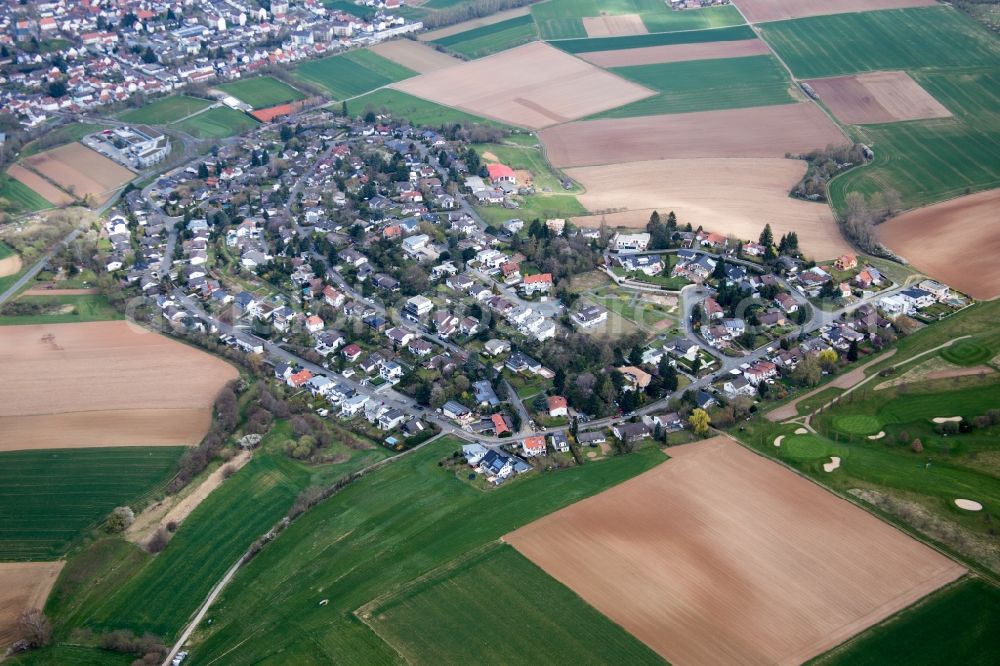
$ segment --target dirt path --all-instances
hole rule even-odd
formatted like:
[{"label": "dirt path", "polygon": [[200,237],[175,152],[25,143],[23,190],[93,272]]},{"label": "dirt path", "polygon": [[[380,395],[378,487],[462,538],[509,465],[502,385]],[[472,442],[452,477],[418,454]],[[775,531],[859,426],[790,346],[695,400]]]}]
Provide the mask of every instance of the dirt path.
[{"label": "dirt path", "polygon": [[83,295],[98,294],[97,288],[82,288],[68,289],[36,287],[24,291],[21,295],[30,296],[66,296]]},{"label": "dirt path", "polygon": [[27,610],[44,607],[47,598],[65,562],[30,562],[0,563],[0,656],[6,647],[19,638],[16,625],[19,615]]}]

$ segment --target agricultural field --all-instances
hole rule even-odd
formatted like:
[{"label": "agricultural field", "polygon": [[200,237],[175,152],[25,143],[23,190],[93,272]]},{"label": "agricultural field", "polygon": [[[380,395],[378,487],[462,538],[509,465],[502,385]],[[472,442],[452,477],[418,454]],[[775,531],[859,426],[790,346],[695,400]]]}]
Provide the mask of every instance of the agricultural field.
[{"label": "agricultural field", "polygon": [[798,100],[790,93],[791,83],[787,73],[772,55],[762,55],[750,57],[666,63],[614,68],[612,72],[660,93],[655,96],[596,114],[595,118],[618,118],[777,105],[794,103]]},{"label": "agricultural field", "polygon": [[226,107],[218,107],[198,114],[175,125],[176,129],[183,131],[197,138],[208,140],[223,138],[243,133],[252,129],[258,125],[257,121],[242,112]]},{"label": "agricultural field", "polygon": [[923,89],[906,72],[879,72],[814,80],[808,82],[819,96],[820,100],[841,122],[849,124],[873,124],[922,119],[951,117],[951,113]]},{"label": "agricultural field", "polygon": [[742,41],[755,39],[757,34],[748,26],[736,26],[709,30],[695,30],[672,33],[657,33],[642,35],[616,37],[571,39],[554,41],[551,45],[569,53],[576,54],[603,51],[637,49],[664,46],[711,43],[725,41]]},{"label": "agricultural field", "polygon": [[174,95],[152,101],[138,108],[129,110],[119,114],[118,119],[124,122],[136,124],[165,125],[173,123],[183,118],[212,106],[213,101],[181,95]]},{"label": "agricultural field", "polygon": [[838,127],[813,103],[802,103],[760,108],[724,110],[618,119],[600,119],[566,123],[540,131],[539,136],[546,149],[548,160],[558,167],[587,166],[653,160],[717,157],[722,158],[783,158],[786,153],[798,154],[831,144],[841,144],[846,140]]},{"label": "agricultural field", "polygon": [[770,50],[763,41],[755,39],[654,46],[627,49],[586,52],[579,54],[581,58],[600,67],[607,68],[628,67],[663,63],[749,57],[770,54]]},{"label": "agricultural field", "polygon": [[597,68],[540,42],[535,42],[508,51],[394,84],[392,88],[448,106],[510,124],[534,129],[581,117],[650,96],[652,91]]},{"label": "agricultural field", "polygon": [[398,118],[404,119],[415,125],[438,127],[459,123],[471,125],[475,124],[499,127],[509,127],[501,123],[445,106],[390,88],[383,88],[361,96],[348,102],[348,111],[353,114],[363,113],[370,109],[377,113],[387,112]]},{"label": "agricultural field", "polygon": [[496,53],[533,41],[538,36],[535,25],[530,14],[506,20],[436,39],[433,43],[470,58],[477,58]]},{"label": "agricultural field", "polygon": [[[102,294],[81,294],[79,295],[24,295],[0,309],[0,326],[38,324],[81,323],[85,322],[124,319],[124,315],[115,310]],[[27,307],[37,311],[28,312]]]},{"label": "agricultural field", "polygon": [[58,206],[63,206],[73,203],[76,198],[60,188],[34,171],[26,168],[20,164],[15,163],[8,168],[4,179],[8,184],[5,189],[23,205],[32,206],[43,200],[46,204],[33,209],[36,210]]},{"label": "agricultural field", "polygon": [[62,561],[52,562],[0,562],[0,650],[6,651],[9,646],[21,637],[17,622],[21,613],[34,608],[41,608],[63,565]]},{"label": "agricultural field", "polygon": [[96,202],[102,202],[115,191],[123,186],[136,176],[133,172],[80,143],[71,143],[35,155],[23,160],[24,164],[34,171],[55,183],[64,190],[80,198],[90,197]]},{"label": "agricultural field", "polygon": [[737,0],[735,4],[751,23],[756,23],[812,16],[923,6],[935,4],[934,0]]},{"label": "agricultural field", "polygon": [[[1000,207],[1000,188],[954,199],[911,211],[891,219],[878,227],[879,238],[887,247],[936,279],[978,299],[988,299],[1000,296],[1000,266],[995,258],[1000,255],[1000,239],[996,232],[996,215]],[[947,239],[947,243],[928,243],[927,239],[936,236]]]},{"label": "agricultural field", "polygon": [[435,71],[459,64],[460,60],[446,54],[422,42],[408,39],[396,39],[379,43],[370,47],[373,52],[394,62],[420,73]]},{"label": "agricultural field", "polygon": [[815,665],[874,666],[890,663],[904,663],[916,666],[950,663],[987,666],[1000,649],[1000,589],[979,578],[967,578],[932,595],[913,607],[870,629],[814,661]]},{"label": "agricultural field", "polygon": [[476,28],[503,22],[529,14],[529,6],[525,6],[503,11],[436,29],[422,32],[416,36],[418,40],[424,42],[431,42],[455,34],[467,32]]},{"label": "agricultural field", "polygon": [[354,50],[345,53],[318,60],[307,61],[300,64],[293,70],[294,76],[325,88],[334,100],[349,99],[395,82],[415,76],[416,72],[368,50]]},{"label": "agricultural field", "polygon": [[675,11],[659,0],[549,0],[532,6],[531,11],[542,39],[553,40],[606,36],[609,32],[601,19],[606,17],[612,19],[624,17],[633,27],[616,33],[623,35],[634,33],[661,33],[725,27],[742,24],[743,20],[736,7],[724,6],[693,10]]},{"label": "agricultural field", "polygon": [[27,213],[51,207],[53,205],[29,187],[7,174],[0,174],[0,211],[7,211],[15,213]]},{"label": "agricultural field", "polygon": [[[532,661],[544,663],[605,663],[625,661],[630,664],[661,664],[662,660],[642,643],[588,605],[571,591],[554,580],[508,545],[495,544],[476,554],[445,564],[441,569],[362,609],[357,614],[410,663],[502,663],[521,660],[530,655]],[[505,633],[503,640],[469,640],[469,618],[479,618],[499,626],[518,627],[517,631]]]},{"label": "agricultural field", "polygon": [[182,452],[183,447],[66,449],[0,452],[0,486],[5,490],[0,505],[0,522],[4,526],[0,534],[0,560],[38,560],[57,559],[100,522],[117,506],[136,503],[151,490],[163,485],[171,475]]},{"label": "agricultural field", "polygon": [[969,17],[949,7],[930,7],[842,14],[778,22],[760,26],[761,34],[798,78],[815,78],[871,71],[927,68],[1000,67],[1000,41]]},{"label": "agricultural field", "polygon": [[256,109],[265,108],[300,100],[306,98],[305,94],[284,82],[270,76],[260,76],[223,84],[216,86],[221,91],[238,99]]},{"label": "agricultural field", "polygon": [[0,278],[15,275],[21,271],[22,267],[22,262],[19,255],[8,245],[0,241]]},{"label": "agricultural field", "polygon": [[[203,437],[211,422],[211,404],[224,384],[238,375],[234,368],[213,356],[123,321],[7,326],[0,327],[0,364],[5,368],[5,381],[0,386],[0,451],[32,449],[108,446],[196,444]],[[37,377],[60,377],[59,381],[38,381]]]},{"label": "agricultural field", "polygon": [[753,453],[723,435],[704,441],[669,448],[670,461],[621,485],[548,516],[504,536],[505,541],[672,663],[802,663],[963,575],[964,567],[796,474]]},{"label": "agricultural field", "polygon": [[[460,442],[446,437],[354,483],[304,515],[235,576],[213,607],[210,624],[203,624],[194,637],[191,660],[208,661],[221,656],[240,662],[280,659],[286,661],[322,661],[335,658],[346,663],[376,663],[399,659],[393,648],[357,619],[354,613],[367,604],[493,541],[522,524],[621,482],[662,462],[665,457],[654,448],[544,475],[533,474],[486,493],[436,465],[438,461],[456,451]],[[483,626],[478,621],[458,624],[467,642],[481,641]],[[527,647],[522,656],[530,662],[532,653],[545,654],[545,642]],[[287,584],[290,574],[298,580],[296,586]]]},{"label": "agricultural field", "polygon": [[[43,145],[51,146],[78,141],[88,135],[106,128],[105,126],[95,124],[71,122],[55,128],[45,133]],[[23,158],[40,152],[45,149],[39,147],[39,141],[35,140],[22,147],[19,155]]]}]

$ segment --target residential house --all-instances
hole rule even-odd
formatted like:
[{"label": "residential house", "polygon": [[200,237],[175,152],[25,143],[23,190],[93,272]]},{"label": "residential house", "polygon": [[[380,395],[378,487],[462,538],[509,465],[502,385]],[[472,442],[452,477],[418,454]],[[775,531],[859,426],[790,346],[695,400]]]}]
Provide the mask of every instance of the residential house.
[{"label": "residential house", "polygon": [[640,252],[645,251],[649,244],[651,238],[649,233],[635,233],[631,234],[623,233],[616,233],[611,242],[611,248],[618,252]]},{"label": "residential house", "polygon": [[588,432],[578,432],[576,439],[579,444],[593,446],[606,442],[606,436],[603,431],[592,431]]},{"label": "residential house", "polygon": [[561,396],[549,396],[547,399],[548,412],[550,417],[568,417],[568,404],[566,398]]},{"label": "residential house", "polygon": [[607,310],[596,305],[585,304],[571,316],[574,322],[583,328],[592,328],[606,322],[608,318],[608,314]]},{"label": "residential house", "polygon": [[569,438],[563,433],[555,433],[549,436],[548,440],[554,451],[561,453],[568,453],[570,450]]},{"label": "residential house", "polygon": [[612,431],[615,437],[624,442],[632,442],[641,440],[650,436],[650,430],[644,423],[640,422],[632,423],[626,421],[621,423],[617,423],[612,426]]},{"label": "residential house", "polygon": [[551,273],[545,273],[541,274],[531,275],[523,277],[521,284],[521,288],[526,295],[530,295],[536,293],[548,293],[553,285],[553,281]]},{"label": "residential house", "polygon": [[447,401],[442,408],[442,414],[446,417],[464,424],[468,422],[473,418],[472,411],[463,405],[455,401]]},{"label": "residential house", "polygon": [[546,445],[544,436],[532,436],[524,439],[521,445],[524,456],[529,457],[537,457],[546,453]]}]

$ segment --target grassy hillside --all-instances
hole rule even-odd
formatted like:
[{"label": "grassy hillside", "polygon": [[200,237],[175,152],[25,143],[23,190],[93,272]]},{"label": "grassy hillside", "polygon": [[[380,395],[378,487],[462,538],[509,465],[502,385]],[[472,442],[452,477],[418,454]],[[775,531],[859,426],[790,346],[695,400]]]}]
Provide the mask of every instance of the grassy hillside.
[{"label": "grassy hillside", "polygon": [[[317,663],[333,661],[344,664],[383,663],[398,660],[395,651],[353,615],[356,609],[525,523],[643,472],[665,459],[655,448],[549,474],[535,474],[486,493],[438,467],[437,461],[456,452],[458,441],[445,438],[359,481],[305,514],[236,576],[213,608],[210,622],[199,629],[191,659],[205,662],[224,657],[228,661],[243,663],[278,660],[288,663]],[[482,641],[483,622],[471,619],[460,626],[466,641]],[[530,645],[531,652],[521,654],[526,662],[544,653],[545,645]]]}]

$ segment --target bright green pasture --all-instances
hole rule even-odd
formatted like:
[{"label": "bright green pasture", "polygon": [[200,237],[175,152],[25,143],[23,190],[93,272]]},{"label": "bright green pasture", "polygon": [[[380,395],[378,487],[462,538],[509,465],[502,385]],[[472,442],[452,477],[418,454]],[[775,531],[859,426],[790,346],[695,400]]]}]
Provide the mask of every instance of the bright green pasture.
[{"label": "bright green pasture", "polygon": [[214,103],[208,100],[181,95],[176,95],[158,99],[135,109],[125,111],[118,116],[119,120],[127,123],[161,125],[172,123],[211,106]]},{"label": "bright green pasture", "polygon": [[500,127],[506,127],[503,124],[429,101],[389,88],[382,88],[352,100],[348,102],[348,114],[359,115],[370,109],[377,113],[388,112],[397,118],[406,120],[414,125],[429,127],[437,127],[456,124],[476,124]]},{"label": "bright green pasture", "polygon": [[792,103],[796,101],[790,93],[790,80],[786,72],[772,55],[666,63],[614,68],[615,73],[661,93],[596,115],[605,118],[641,116],[763,106]]},{"label": "bright green pasture", "polygon": [[823,77],[869,71],[903,69],[987,66],[1000,66],[1000,41],[969,17],[949,7],[927,7],[829,15],[762,24],[759,27],[763,36],[798,78]]},{"label": "bright green pasture", "polygon": [[470,58],[477,58],[509,49],[537,39],[537,31],[534,22],[530,14],[500,22],[483,26],[435,40],[431,43],[439,45]]},{"label": "bright green pasture", "polygon": [[[206,663],[219,658],[234,663],[266,662],[366,664],[398,661],[397,652],[353,614],[358,608],[535,519],[646,471],[666,459],[656,448],[550,473],[536,472],[493,490],[482,491],[436,464],[457,451],[461,442],[447,437],[356,482],[302,516],[233,578],[196,634],[191,660]],[[482,642],[484,629],[493,629],[485,618],[467,618],[463,628],[468,641]],[[513,627],[496,627],[498,641]],[[580,618],[564,618],[572,626]]]},{"label": "bright green pasture", "polygon": [[264,108],[304,99],[305,95],[300,91],[289,85],[271,76],[261,76],[219,85],[219,89],[256,109]]},{"label": "bright green pasture", "polygon": [[0,310],[0,326],[11,325],[76,323],[98,321],[103,321],[123,319],[124,315],[117,311],[102,294],[85,294],[83,295],[56,295],[22,296],[16,300],[18,304],[36,304],[45,308],[39,314],[21,315],[8,314],[10,306]]},{"label": "bright green pasture", "polygon": [[364,49],[351,51],[322,59],[303,62],[294,69],[294,76],[325,88],[335,100],[340,100],[358,96],[397,81],[416,76],[415,72],[368,50]]},{"label": "bright green pasture", "polygon": [[[7,201],[7,208],[10,212],[19,213],[31,212],[52,207],[52,204],[27,186],[4,173],[0,173],[0,199]],[[0,208],[0,213],[5,209]]]},{"label": "bright green pasture", "polygon": [[183,447],[119,447],[115,448],[57,449],[3,452],[0,457],[0,560],[49,560],[59,558],[84,534],[104,519],[117,506],[133,503],[154,488],[164,483],[183,451]]},{"label": "bright green pasture", "polygon": [[563,218],[587,215],[588,211],[582,205],[577,197],[569,194],[555,194],[537,193],[519,198],[520,205],[519,209],[510,209],[499,206],[477,206],[476,209],[480,216],[489,224],[498,225],[512,218],[518,218],[529,221],[535,219]]},{"label": "bright green pasture", "polygon": [[201,113],[175,125],[176,128],[197,138],[210,140],[229,137],[246,132],[256,127],[259,123],[244,113],[227,107],[218,107]]},{"label": "bright green pasture", "polygon": [[[662,664],[663,660],[642,643],[589,605],[572,591],[555,580],[509,545],[496,544],[479,554],[447,565],[440,571],[369,609],[374,630],[412,663],[509,663],[513,662],[595,664],[619,663],[638,664]],[[471,622],[469,618],[481,618],[484,623],[499,627],[517,627],[517,631],[505,632],[501,640],[482,640],[483,627]]]},{"label": "bright green pasture", "polygon": [[561,40],[550,42],[554,46],[569,53],[580,53],[610,50],[618,50],[680,44],[703,43],[719,41],[738,41],[755,39],[756,35],[749,26],[738,26],[707,30],[696,30],[671,33],[659,33],[640,35],[599,38],[589,38]]},{"label": "bright green pasture", "polygon": [[818,665],[877,666],[894,663],[912,666],[936,666],[940,664],[961,664],[965,666],[987,666],[995,663],[1000,650],[1000,589],[979,578],[967,578],[930,596],[908,609],[869,629],[841,646],[809,663]]}]

